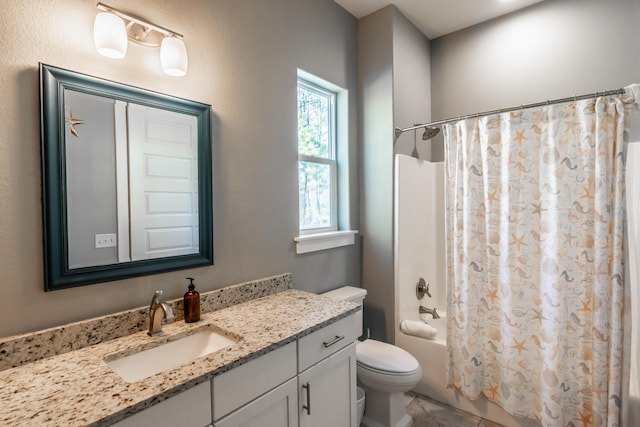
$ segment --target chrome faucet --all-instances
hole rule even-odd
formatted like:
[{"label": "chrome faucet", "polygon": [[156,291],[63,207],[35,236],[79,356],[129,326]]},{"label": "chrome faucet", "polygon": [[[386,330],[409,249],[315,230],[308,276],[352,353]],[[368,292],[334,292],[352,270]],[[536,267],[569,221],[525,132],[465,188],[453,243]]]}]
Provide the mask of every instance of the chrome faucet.
[{"label": "chrome faucet", "polygon": [[433,319],[439,319],[440,317],[438,313],[437,312],[435,307],[432,309],[427,308],[420,305],[419,308],[419,313],[423,313],[430,314],[432,315]]},{"label": "chrome faucet", "polygon": [[[168,304],[158,301],[163,292],[162,290],[156,290],[150,304],[149,311],[149,327],[148,336],[154,336],[162,333],[162,318],[169,320],[173,320],[174,316],[171,308]],[[157,313],[161,309],[162,314]]]}]

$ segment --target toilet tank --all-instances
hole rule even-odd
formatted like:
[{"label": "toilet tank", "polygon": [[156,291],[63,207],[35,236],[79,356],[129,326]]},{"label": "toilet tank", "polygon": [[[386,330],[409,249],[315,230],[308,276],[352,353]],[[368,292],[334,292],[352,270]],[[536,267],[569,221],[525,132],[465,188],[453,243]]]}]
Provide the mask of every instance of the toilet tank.
[{"label": "toilet tank", "polygon": [[361,306],[365,297],[367,293],[366,289],[350,286],[344,286],[322,294],[323,295],[336,300],[347,301],[355,303]]},{"label": "toilet tank", "polygon": [[360,325],[363,325],[363,314],[362,309],[363,301],[367,293],[366,289],[350,286],[344,286],[322,294],[322,295],[330,298],[335,300],[346,301],[354,303],[360,306],[360,310],[356,314],[357,320]]}]

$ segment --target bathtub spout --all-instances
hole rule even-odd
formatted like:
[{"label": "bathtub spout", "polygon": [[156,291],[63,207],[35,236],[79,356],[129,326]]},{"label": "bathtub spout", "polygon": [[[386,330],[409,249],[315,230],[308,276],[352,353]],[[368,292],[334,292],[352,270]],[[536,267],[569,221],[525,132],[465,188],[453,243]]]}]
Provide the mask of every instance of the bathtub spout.
[{"label": "bathtub spout", "polygon": [[427,308],[420,305],[419,308],[419,313],[423,313],[430,314],[432,315],[433,319],[439,319],[440,317],[438,313],[437,312],[435,307],[432,309]]}]

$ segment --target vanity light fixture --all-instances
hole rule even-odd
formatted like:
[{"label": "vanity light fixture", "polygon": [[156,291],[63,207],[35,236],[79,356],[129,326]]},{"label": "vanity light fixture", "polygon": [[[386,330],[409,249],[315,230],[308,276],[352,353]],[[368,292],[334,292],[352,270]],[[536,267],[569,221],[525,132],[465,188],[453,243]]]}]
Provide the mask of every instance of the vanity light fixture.
[{"label": "vanity light fixture", "polygon": [[96,16],[94,23],[94,42],[98,53],[107,57],[119,59],[124,58],[127,48],[127,39],[144,46],[151,47],[160,47],[160,59],[163,70],[166,74],[173,76],[185,76],[187,72],[188,60],[186,48],[181,34],[148,22],[142,19],[120,11],[102,3],[98,2],[96,7],[101,11]]}]

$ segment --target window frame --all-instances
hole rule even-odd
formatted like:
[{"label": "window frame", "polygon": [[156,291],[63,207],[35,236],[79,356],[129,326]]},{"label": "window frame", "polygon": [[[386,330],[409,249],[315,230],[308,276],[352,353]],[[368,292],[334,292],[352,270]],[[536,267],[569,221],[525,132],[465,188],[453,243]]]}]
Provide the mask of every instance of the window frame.
[{"label": "window frame", "polygon": [[[298,228],[300,236],[315,234],[328,233],[338,231],[338,173],[337,150],[337,101],[338,93],[335,91],[322,86],[313,82],[308,79],[298,76],[296,88],[296,110],[298,114],[298,103],[297,94],[301,85],[304,89],[329,98],[329,115],[328,113],[329,128],[328,132],[329,138],[328,157],[320,157],[301,154],[299,148],[299,140],[297,137],[298,165],[302,162],[312,163],[329,166],[330,170],[330,183],[329,187],[330,195],[330,225],[325,227],[303,228],[300,219],[300,210],[298,213]],[[300,180],[298,174],[298,195],[300,198]],[[300,202],[297,207],[300,209]]]},{"label": "window frame", "polygon": [[[350,214],[351,202],[348,197],[350,190],[349,184],[351,175],[349,159],[350,141],[349,122],[349,90],[336,85],[304,70],[297,68],[297,80],[335,94],[334,100],[333,117],[333,159],[336,163],[334,170],[336,174],[334,181],[335,185],[332,196],[335,197],[333,204],[335,217],[335,231],[320,232],[316,229],[309,229],[303,234],[300,229],[299,222],[300,214],[298,201],[298,236],[293,238],[296,249],[296,254],[305,254],[347,246],[355,245],[355,237],[358,231],[350,228]],[[297,194],[299,198],[300,191],[299,171],[298,174]]]}]

